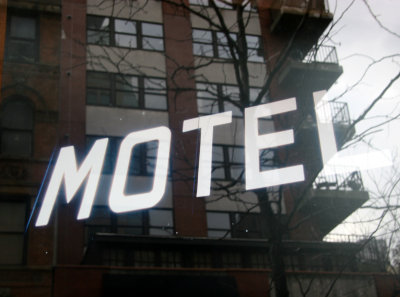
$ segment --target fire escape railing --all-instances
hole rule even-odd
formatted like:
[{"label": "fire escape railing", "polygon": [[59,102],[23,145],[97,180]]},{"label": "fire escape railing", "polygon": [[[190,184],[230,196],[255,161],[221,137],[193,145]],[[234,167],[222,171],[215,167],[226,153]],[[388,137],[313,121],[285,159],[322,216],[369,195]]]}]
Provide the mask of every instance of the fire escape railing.
[{"label": "fire escape railing", "polygon": [[324,190],[329,190],[352,191],[363,191],[364,187],[361,174],[359,171],[354,171],[349,174],[340,174],[326,175],[318,176],[315,180],[313,184],[313,189]]},{"label": "fire escape railing", "polygon": [[273,7],[275,8],[279,8],[283,6],[297,8],[301,9],[320,10],[326,12],[328,11],[328,1],[326,0],[278,0],[273,3]]},{"label": "fire escape railing", "polygon": [[332,101],[329,104],[331,112],[332,118],[332,123],[334,124],[349,125],[351,124],[351,120],[347,103],[344,102]]},{"label": "fire escape railing", "polygon": [[322,63],[339,64],[336,49],[334,46],[324,46],[320,45],[318,46],[314,46],[306,55],[303,60],[304,63]]}]

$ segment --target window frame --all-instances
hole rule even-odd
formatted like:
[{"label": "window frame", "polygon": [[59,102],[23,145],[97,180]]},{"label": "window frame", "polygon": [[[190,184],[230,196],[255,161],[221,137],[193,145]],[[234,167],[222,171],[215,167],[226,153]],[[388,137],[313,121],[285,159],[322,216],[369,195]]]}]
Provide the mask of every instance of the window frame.
[{"label": "window frame", "polygon": [[18,263],[0,263],[0,267],[4,265],[21,266],[26,264],[27,262],[27,246],[28,244],[26,236],[27,236],[25,230],[30,212],[30,200],[28,196],[22,196],[11,195],[4,197],[0,197],[0,205],[3,203],[12,203],[24,205],[25,209],[23,227],[24,225],[24,230],[18,231],[0,231],[0,235],[18,235],[22,236],[22,250],[21,261]]},{"label": "window frame", "polygon": [[[17,95],[13,95],[6,98],[0,107],[0,155],[9,157],[14,158],[32,158],[34,151],[34,140],[35,118],[35,111],[34,104],[27,98],[23,96]],[[7,106],[16,102],[20,102],[26,105],[30,110],[32,118],[31,127],[29,128],[22,128],[8,127],[3,124],[3,117],[7,112]],[[13,133],[20,133],[29,134],[30,142],[30,148],[28,153],[24,154],[12,153],[3,151],[3,138],[4,132]]]},{"label": "window frame", "polygon": [[[40,24],[38,15],[33,14],[28,12],[19,12],[9,11],[7,17],[6,26],[7,24],[6,31],[6,38],[5,55],[4,57],[6,62],[12,62],[32,64],[40,62]],[[14,17],[26,18],[34,20],[35,35],[33,39],[28,38],[16,37],[11,37],[11,24]],[[15,57],[11,56],[10,44],[14,41],[20,41],[28,43],[32,46],[33,50],[32,60],[27,60],[22,57]]]},{"label": "window frame", "polygon": [[[208,58],[216,58],[226,60],[231,60],[232,58],[228,52],[226,56],[220,55],[220,48],[229,47],[225,41],[224,43],[225,36],[224,32],[207,29],[201,28],[192,28],[192,47],[193,55],[196,56]],[[252,34],[246,34],[246,38],[258,38],[258,47],[248,47],[248,59],[247,62],[256,63],[265,63],[264,59],[263,50],[263,46],[261,36]],[[195,45],[207,45],[212,47],[212,55],[208,55],[195,52]],[[201,31],[211,33],[211,39],[209,43],[207,39],[201,40],[196,40],[194,35],[196,31],[199,32]],[[231,31],[230,35],[232,35],[233,39],[237,39],[237,33]],[[249,54],[251,52],[255,52],[257,55]],[[218,36],[222,34],[222,38]]]},{"label": "window frame", "polygon": [[[89,21],[87,21],[86,32],[86,38],[87,44],[90,44],[104,46],[111,46],[121,48],[142,50],[146,51],[165,52],[165,40],[164,27],[162,23],[152,22],[137,20],[118,18],[114,17],[97,15],[87,15],[87,18],[99,18],[108,19],[109,23],[108,30],[97,29],[93,29],[89,28]],[[109,32],[108,41],[106,44],[98,43],[89,41],[89,31],[102,32]],[[119,32],[116,28],[116,21],[121,21],[130,22],[134,23],[135,27],[135,33],[123,32],[124,31]],[[116,35],[135,36],[136,40],[136,46],[130,46],[118,45]],[[162,36],[161,37],[153,35],[147,35],[143,33],[143,25],[147,25],[145,24],[156,25],[161,27]],[[147,38],[158,39],[162,41],[162,49],[146,48],[144,41]]]},{"label": "window frame", "polygon": [[[119,214],[113,213],[108,206],[102,205],[94,205],[92,211],[92,216],[85,221],[85,242],[88,243],[93,237],[95,233],[105,233],[128,234],[132,234],[148,236],[159,236],[152,233],[152,229],[167,230],[170,232],[170,236],[175,235],[174,217],[174,213],[172,208],[154,208],[136,211],[131,213],[126,213],[127,216],[141,214],[141,224],[128,224],[120,223],[118,219],[122,216]],[[151,211],[165,211],[170,212],[172,218],[171,225],[168,226],[154,225],[151,224]],[[93,214],[98,210],[104,210],[108,215],[109,224],[105,223],[97,224],[90,221],[92,221],[99,218],[102,219],[100,216],[96,218]],[[120,228],[130,229],[128,228],[137,229],[141,229],[141,234],[119,232]],[[97,231],[91,232],[90,228],[97,228],[102,228],[107,231]]]},{"label": "window frame", "polygon": [[[243,118],[244,114],[244,110],[239,112],[231,109],[230,110],[226,108],[225,104],[228,103],[233,106],[239,110],[239,107],[230,102],[225,100],[226,95],[224,89],[234,88],[238,88],[237,85],[206,82],[196,81],[196,98],[198,110],[199,115],[207,115],[214,114],[214,111],[208,112],[203,112],[199,110],[201,105],[199,105],[199,101],[207,101],[214,102],[217,109],[215,112],[219,113],[232,110],[232,116],[236,118]],[[207,89],[199,88],[199,85],[210,86],[210,91]],[[253,90],[262,90],[258,87],[250,87],[250,92]],[[200,93],[210,93],[210,96],[204,96]],[[266,103],[268,99],[264,98],[261,103]],[[239,94],[238,92],[237,95],[238,102],[240,102]],[[231,97],[231,101],[237,101],[232,99],[232,95]],[[214,106],[213,102],[210,106]],[[235,95],[237,93],[232,93]],[[215,90],[215,93],[212,91]]]},{"label": "window frame", "polygon": [[[261,221],[261,213],[244,212],[222,211],[216,211],[206,210],[207,222],[207,231],[208,237],[217,238],[263,238],[263,233]],[[209,222],[209,214],[222,214],[228,216],[228,222],[229,228],[210,227]],[[254,218],[253,221],[256,225],[255,229],[247,233],[251,236],[243,236],[243,231],[241,231],[240,225],[239,225],[243,218],[246,219],[250,218]],[[210,231],[213,232],[220,232],[221,236],[210,235]]]},{"label": "window frame", "polygon": [[[106,153],[103,167],[102,174],[112,175],[114,173],[116,161],[121,141],[124,139],[120,137],[103,136],[87,134],[86,137],[86,151],[89,151],[96,140],[104,138],[109,138],[109,140]],[[141,143],[134,147],[138,150],[134,150],[133,154],[139,153],[138,157],[134,155],[130,158],[134,161],[139,161],[139,165],[135,165],[133,168],[129,168],[128,175],[131,176],[145,176],[152,177],[154,174],[154,172],[148,170],[148,164],[155,164],[155,162],[149,162],[149,160],[156,160],[156,156],[149,156],[148,151],[148,143]]]},{"label": "window frame", "polygon": [[[86,105],[101,106],[146,110],[160,111],[163,112],[168,111],[167,82],[165,78],[159,77],[141,76],[126,74],[115,73],[95,71],[87,71],[86,73],[87,77],[86,82]],[[136,93],[138,97],[137,100],[137,106],[121,105],[117,104],[117,92]],[[118,89],[118,77],[136,78],[138,83],[136,92]],[[88,95],[89,91],[99,92],[101,90],[109,92],[109,100],[108,104],[100,104],[101,100],[96,100],[96,103],[92,103],[88,102]],[[89,74],[100,75],[104,75],[104,79],[108,80],[111,86],[106,88],[100,87],[89,86]],[[152,108],[146,107],[146,95],[159,95],[165,98],[161,108]],[[157,80],[161,81],[165,85],[165,89],[149,89],[145,87],[146,83],[146,80]],[[96,97],[98,98],[98,94]]]}]

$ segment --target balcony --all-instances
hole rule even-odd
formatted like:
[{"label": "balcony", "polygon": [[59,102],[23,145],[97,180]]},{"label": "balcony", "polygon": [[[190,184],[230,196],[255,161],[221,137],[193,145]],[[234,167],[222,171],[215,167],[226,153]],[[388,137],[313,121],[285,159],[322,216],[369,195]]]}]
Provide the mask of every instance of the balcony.
[{"label": "balcony", "polygon": [[351,121],[348,108],[347,103],[343,102],[339,102],[335,101],[336,102],[329,102],[330,110],[331,108],[332,121],[334,129],[336,141],[337,149],[340,150],[344,144],[354,136],[355,132],[355,127],[351,127]]},{"label": "balcony", "polygon": [[300,49],[293,50],[290,56],[282,67],[282,69],[278,77],[278,82],[281,87],[292,91],[294,96],[299,90],[305,90],[311,93],[316,91],[329,89],[342,73],[344,69],[339,65],[335,46],[320,46],[316,47],[313,47],[305,56]]},{"label": "balcony", "polygon": [[315,44],[333,19],[333,15],[328,10],[328,6],[327,1],[321,0],[273,0],[271,6],[271,25],[270,29],[272,33],[281,34],[296,34],[294,42],[294,45],[306,52]]},{"label": "balcony", "polygon": [[321,234],[325,235],[328,233],[370,198],[368,193],[364,188],[360,172],[355,171],[349,174],[337,174],[326,176],[320,174],[316,179],[310,189],[306,192],[301,210],[304,214],[311,217],[317,227],[319,226]]}]

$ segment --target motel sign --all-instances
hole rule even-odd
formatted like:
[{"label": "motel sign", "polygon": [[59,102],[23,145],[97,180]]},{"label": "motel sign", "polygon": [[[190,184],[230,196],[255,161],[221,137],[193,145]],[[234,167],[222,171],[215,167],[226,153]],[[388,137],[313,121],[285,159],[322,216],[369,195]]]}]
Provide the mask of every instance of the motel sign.
[{"label": "motel sign", "polygon": [[[116,162],[108,200],[109,208],[116,213],[121,213],[154,207],[162,198],[165,192],[168,173],[170,148],[171,144],[171,130],[164,126],[129,133],[121,142]],[[259,150],[292,144],[294,140],[293,129],[259,135],[258,130],[258,119],[297,110],[295,98],[288,99],[247,108],[245,109],[244,122],[245,184],[246,190],[263,188],[304,181],[304,169],[302,164],[287,167],[260,171],[259,160]],[[64,181],[66,201],[70,202],[85,180],[87,179],[77,219],[85,219],[89,217],[91,212],[99,182],[108,144],[108,137],[96,141],[78,169],[74,146],[61,148],[38,215],[35,226],[43,226],[47,225],[62,183]],[[183,124],[183,132],[200,130],[200,149],[198,166],[197,197],[205,197],[210,195],[212,163],[212,145],[214,128],[232,123],[232,112],[229,111],[185,120]],[[157,140],[158,145],[152,189],[147,192],[128,195],[124,193],[128,177],[128,171],[133,149],[136,145]],[[322,140],[320,139],[323,158],[324,156]],[[321,138],[321,129],[318,127]]]}]

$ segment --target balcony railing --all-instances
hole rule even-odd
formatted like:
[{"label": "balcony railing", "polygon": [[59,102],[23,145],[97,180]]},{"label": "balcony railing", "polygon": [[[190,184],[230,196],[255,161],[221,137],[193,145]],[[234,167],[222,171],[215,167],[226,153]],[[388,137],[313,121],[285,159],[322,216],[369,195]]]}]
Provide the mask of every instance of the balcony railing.
[{"label": "balcony railing", "polygon": [[332,123],[334,124],[349,125],[351,124],[351,120],[347,103],[343,102],[342,102],[333,101],[329,102],[332,118]]},{"label": "balcony railing", "polygon": [[273,2],[272,7],[273,8],[275,9],[279,9],[284,6],[287,7],[301,9],[320,10],[324,11],[328,11],[328,5],[327,0],[277,0]]},{"label": "balcony railing", "polygon": [[363,191],[364,189],[361,173],[358,171],[354,171],[349,175],[342,174],[326,175],[321,175],[317,177],[313,184],[313,189],[324,190],[329,190],[352,191]]},{"label": "balcony railing", "polygon": [[319,45],[321,46],[314,46],[306,55],[303,60],[304,63],[323,63],[338,64],[338,59],[336,49],[334,46],[325,46]]}]

